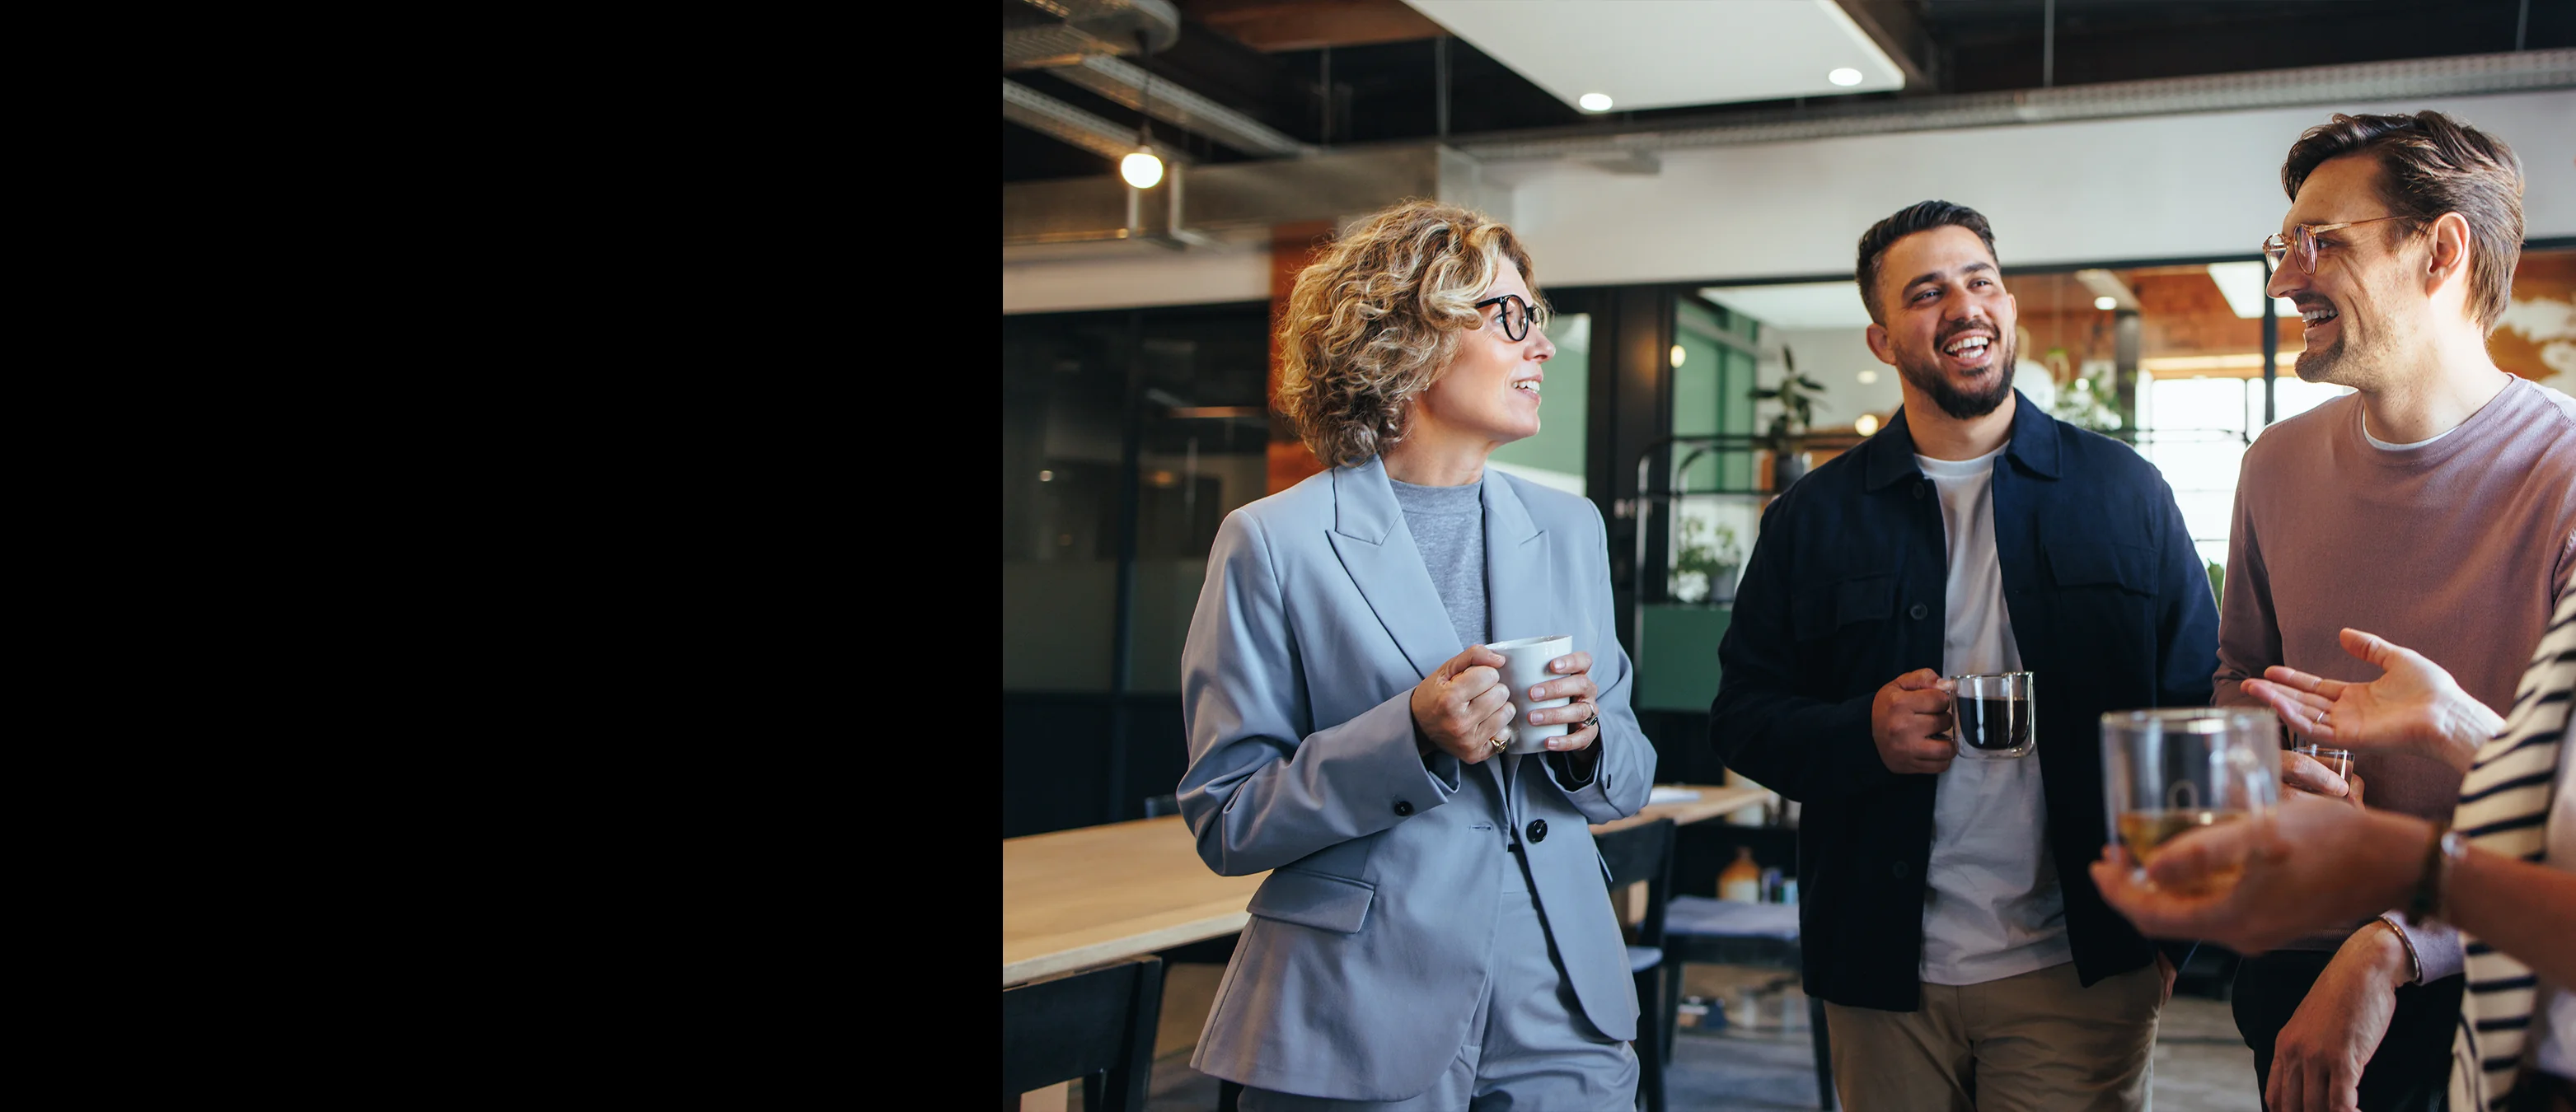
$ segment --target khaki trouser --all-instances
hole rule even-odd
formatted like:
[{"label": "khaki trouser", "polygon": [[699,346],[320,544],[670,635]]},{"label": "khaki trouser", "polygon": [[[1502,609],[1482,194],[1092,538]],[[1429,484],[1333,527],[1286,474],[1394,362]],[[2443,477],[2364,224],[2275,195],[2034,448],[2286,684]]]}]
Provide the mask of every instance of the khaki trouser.
[{"label": "khaki trouser", "polygon": [[1825,1004],[1835,1082],[1845,1107],[1853,1112],[1993,1112],[2071,1109],[2137,1111],[2147,1108],[2149,1070],[2163,994],[2162,974],[2155,964],[2082,988],[2073,962],[1972,986],[1921,985],[1921,1004],[1913,1013]]}]

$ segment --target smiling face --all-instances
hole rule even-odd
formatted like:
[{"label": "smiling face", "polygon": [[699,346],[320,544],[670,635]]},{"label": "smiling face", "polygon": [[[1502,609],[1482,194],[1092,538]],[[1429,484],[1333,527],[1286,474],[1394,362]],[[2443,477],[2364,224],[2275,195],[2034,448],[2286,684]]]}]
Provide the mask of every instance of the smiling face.
[{"label": "smiling face", "polygon": [[[2294,300],[2302,319],[2304,348],[2295,360],[2300,379],[2374,391],[2403,376],[2430,304],[2419,281],[2410,285],[2408,278],[2419,269],[2421,249],[2400,232],[2403,221],[2384,221],[2318,234],[2314,270],[2302,269],[2293,256],[2274,273],[2269,293]],[[2357,154],[2324,161],[2307,177],[2281,228],[2290,237],[2294,225],[2319,225],[2367,220],[2389,215],[2389,207],[2379,189],[2380,163],[2373,155]]]},{"label": "smiling face", "polygon": [[2017,304],[2002,286],[1998,264],[1976,233],[1962,226],[1944,225],[1896,239],[1881,257],[1875,294],[1884,322],[1870,326],[1867,336],[1874,355],[1899,369],[1903,381],[1953,418],[1968,420],[1988,415],[2011,396]]},{"label": "smiling face", "polygon": [[[1416,398],[1406,439],[1432,443],[1480,444],[1487,450],[1540,432],[1542,364],[1557,351],[1534,321],[1522,341],[1510,340],[1502,322],[1503,304],[1485,305],[1478,326],[1459,335],[1455,354],[1436,380]],[[1507,257],[1502,257],[1495,279],[1476,300],[1513,294],[1532,304],[1536,302],[1519,268]]]}]

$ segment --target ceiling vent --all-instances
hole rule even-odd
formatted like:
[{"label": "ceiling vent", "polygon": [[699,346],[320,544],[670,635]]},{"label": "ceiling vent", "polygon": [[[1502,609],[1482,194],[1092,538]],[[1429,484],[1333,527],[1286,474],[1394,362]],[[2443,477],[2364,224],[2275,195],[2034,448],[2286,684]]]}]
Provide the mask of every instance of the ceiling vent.
[{"label": "ceiling vent", "polygon": [[1003,71],[1072,65],[1092,56],[1134,54],[1140,33],[1145,37],[1147,51],[1161,51],[1179,38],[1180,14],[1170,0],[1022,0],[1004,7]]}]

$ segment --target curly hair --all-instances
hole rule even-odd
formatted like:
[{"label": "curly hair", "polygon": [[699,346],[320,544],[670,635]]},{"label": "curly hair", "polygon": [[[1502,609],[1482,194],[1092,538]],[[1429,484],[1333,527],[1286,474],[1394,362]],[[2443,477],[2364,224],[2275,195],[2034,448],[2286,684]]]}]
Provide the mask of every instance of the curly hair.
[{"label": "curly hair", "polygon": [[2501,140],[2442,113],[2428,110],[2410,115],[2333,115],[2328,123],[2309,128],[2292,147],[2281,170],[2283,188],[2294,203],[2306,179],[2326,160],[2356,154],[2371,154],[2382,168],[2377,188],[2406,236],[2417,235],[2447,212],[2459,212],[2469,226],[2472,242],[2468,310],[2492,334],[2509,304],[2514,273],[2524,235],[2522,167],[2515,153]]},{"label": "curly hair", "polygon": [[1361,221],[1298,275],[1280,329],[1281,375],[1278,405],[1294,421],[1306,446],[1327,466],[1353,466],[1383,452],[1405,436],[1413,401],[1450,365],[1461,334],[1480,326],[1483,317],[1473,303],[1494,281],[1505,258],[1517,265],[1536,298],[1537,284],[1527,252],[1507,227],[1478,212],[1431,201],[1406,201]]}]

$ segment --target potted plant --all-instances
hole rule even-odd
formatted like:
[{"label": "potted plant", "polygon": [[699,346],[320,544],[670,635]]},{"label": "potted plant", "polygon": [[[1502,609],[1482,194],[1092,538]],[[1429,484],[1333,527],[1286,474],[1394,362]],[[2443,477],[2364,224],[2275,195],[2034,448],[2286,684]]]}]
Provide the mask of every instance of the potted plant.
[{"label": "potted plant", "polygon": [[[2092,374],[2077,373],[2066,386],[2058,391],[2051,415],[2078,427],[2105,433],[2115,432],[2123,424],[2118,411],[2109,404],[2111,391],[2105,384],[2109,376],[2107,365]],[[2058,364],[2064,362],[2061,351],[2053,350],[2050,354]]]},{"label": "potted plant", "polygon": [[1713,526],[1699,519],[1685,516],[1680,519],[1680,544],[1671,568],[1669,593],[1674,601],[1692,604],[1720,604],[1731,603],[1744,557],[1732,526],[1721,524]]},{"label": "potted plant", "polygon": [[1800,447],[1800,438],[1811,425],[1816,407],[1816,395],[1825,389],[1824,383],[1795,372],[1793,354],[1785,346],[1782,351],[1785,374],[1777,387],[1757,387],[1750,395],[1754,401],[1777,401],[1783,410],[1772,419],[1761,439],[1773,454],[1772,487],[1774,491],[1784,490],[1807,471],[1807,457]]}]

